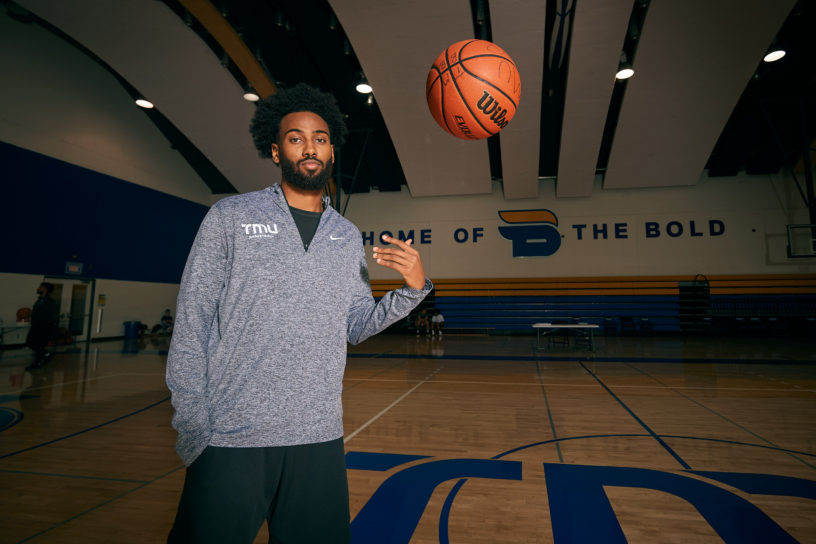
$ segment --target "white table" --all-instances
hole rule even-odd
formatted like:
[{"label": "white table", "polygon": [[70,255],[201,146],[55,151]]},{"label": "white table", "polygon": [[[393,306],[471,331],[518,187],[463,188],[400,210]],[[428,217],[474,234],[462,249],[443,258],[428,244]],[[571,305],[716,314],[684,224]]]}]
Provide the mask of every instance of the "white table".
[{"label": "white table", "polygon": [[594,330],[599,328],[599,324],[581,323],[536,323],[531,326],[537,330],[537,349],[543,349],[541,342],[542,330],[544,330],[543,334],[547,334],[559,329],[586,329],[588,333],[590,346],[591,351],[595,352],[594,339]]}]

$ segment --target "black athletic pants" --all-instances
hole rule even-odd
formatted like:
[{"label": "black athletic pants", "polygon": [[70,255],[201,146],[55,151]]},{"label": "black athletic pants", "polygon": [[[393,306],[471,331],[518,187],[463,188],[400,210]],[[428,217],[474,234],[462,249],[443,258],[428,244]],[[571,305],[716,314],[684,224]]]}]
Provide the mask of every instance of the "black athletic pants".
[{"label": "black athletic pants", "polygon": [[185,543],[252,544],[265,519],[268,524],[271,544],[344,544],[350,541],[348,488],[342,438],[329,442],[296,446],[260,448],[230,448],[208,447],[188,468],[175,522],[168,538],[168,543]]}]

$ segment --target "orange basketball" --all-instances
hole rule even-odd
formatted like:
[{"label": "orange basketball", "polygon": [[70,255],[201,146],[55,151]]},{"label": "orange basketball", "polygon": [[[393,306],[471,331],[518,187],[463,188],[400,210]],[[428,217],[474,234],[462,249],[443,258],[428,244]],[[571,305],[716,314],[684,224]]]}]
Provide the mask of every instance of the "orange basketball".
[{"label": "orange basketball", "polygon": [[520,99],[521,85],[520,78],[516,65],[507,53],[494,43],[485,40],[471,39],[454,43],[444,50],[433,63],[426,82],[426,96],[430,111],[436,121],[444,130],[457,137],[468,140],[483,139],[496,134],[508,124],[515,114]]}]

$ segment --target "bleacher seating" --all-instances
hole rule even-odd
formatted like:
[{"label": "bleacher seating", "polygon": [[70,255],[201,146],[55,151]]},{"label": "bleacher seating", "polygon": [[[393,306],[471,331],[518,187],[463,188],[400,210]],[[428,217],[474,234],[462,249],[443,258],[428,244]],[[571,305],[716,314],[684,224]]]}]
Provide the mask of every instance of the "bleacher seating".
[{"label": "bleacher seating", "polygon": [[[816,334],[816,275],[774,275],[770,276],[707,276],[710,300],[699,316],[703,327],[681,326],[679,286],[695,280],[688,277],[562,278],[436,279],[434,291],[422,306],[438,308],[445,317],[447,332],[491,334],[535,334],[530,325],[537,322],[577,321],[598,324],[603,335],[694,334],[761,334],[766,335],[793,334]],[[372,286],[375,297],[402,285],[393,281],[373,281]],[[414,320],[410,318],[396,328],[404,328]]]}]

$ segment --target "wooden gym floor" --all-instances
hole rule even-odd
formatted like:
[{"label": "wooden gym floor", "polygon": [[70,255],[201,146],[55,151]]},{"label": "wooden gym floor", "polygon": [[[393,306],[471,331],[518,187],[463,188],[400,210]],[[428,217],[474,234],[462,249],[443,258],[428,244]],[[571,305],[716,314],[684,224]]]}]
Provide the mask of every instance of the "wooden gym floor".
[{"label": "wooden gym floor", "polygon": [[[382,543],[745,542],[816,542],[816,346],[803,338],[673,338],[599,337],[595,354],[574,345],[552,345],[537,351],[535,336],[463,336],[425,337],[381,335],[350,349],[344,392],[347,461],[350,488],[353,543]],[[30,350],[0,350],[0,543],[163,543],[174,516],[185,472],[175,454],[169,395],[164,384],[167,338],[158,337],[135,341],[102,342],[59,353],[46,368],[29,372]],[[267,542],[264,527],[255,542]]]}]

